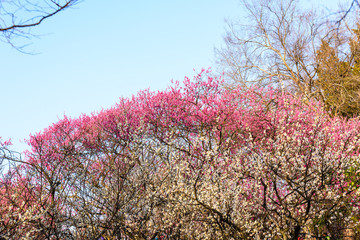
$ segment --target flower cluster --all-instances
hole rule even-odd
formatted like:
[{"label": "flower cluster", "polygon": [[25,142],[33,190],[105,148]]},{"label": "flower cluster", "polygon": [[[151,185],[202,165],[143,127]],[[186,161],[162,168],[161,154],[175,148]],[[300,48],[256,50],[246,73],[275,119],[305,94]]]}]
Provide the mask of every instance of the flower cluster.
[{"label": "flower cluster", "polygon": [[31,136],[28,142],[32,150],[27,152],[24,160],[0,179],[0,235],[4,237],[43,239],[98,239],[102,237],[109,239],[152,239],[156,238],[189,239],[285,239],[303,237],[339,236],[345,227],[356,229],[357,225],[360,179],[359,132],[360,122],[356,119],[329,118],[327,113],[318,102],[307,102],[290,94],[270,89],[223,89],[220,80],[210,77],[203,71],[192,81],[186,77],[182,87],[177,83],[166,90],[157,92],[143,91],[129,99],[124,98],[114,107],[89,116],[85,115],[75,119],[66,117],[39,133]]}]

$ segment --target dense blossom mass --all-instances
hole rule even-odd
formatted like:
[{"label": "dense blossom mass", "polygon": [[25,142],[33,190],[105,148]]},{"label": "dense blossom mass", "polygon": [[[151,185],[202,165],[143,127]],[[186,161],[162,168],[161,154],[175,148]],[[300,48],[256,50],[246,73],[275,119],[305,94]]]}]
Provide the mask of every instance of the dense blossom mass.
[{"label": "dense blossom mass", "polygon": [[220,80],[208,76],[204,70],[192,80],[186,78],[182,86],[177,83],[165,90],[157,92],[143,91],[129,99],[123,98],[114,107],[89,116],[85,115],[73,119],[66,117],[39,133],[31,136],[28,142],[31,148],[23,159],[11,157],[5,153],[7,146],[2,146],[4,156],[17,164],[9,169],[0,180],[0,235],[6,239],[111,239],[291,239],[314,237],[341,237],[347,227],[355,233],[358,227],[360,174],[359,135],[360,122],[356,119],[330,118],[320,103],[271,89],[223,89]]}]

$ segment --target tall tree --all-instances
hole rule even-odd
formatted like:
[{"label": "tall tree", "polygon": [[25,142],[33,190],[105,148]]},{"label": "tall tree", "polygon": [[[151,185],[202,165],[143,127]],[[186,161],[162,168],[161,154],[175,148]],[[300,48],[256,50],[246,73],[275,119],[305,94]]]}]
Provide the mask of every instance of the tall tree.
[{"label": "tall tree", "polygon": [[[348,14],[344,18],[344,12],[339,11],[336,16],[330,18],[319,14],[313,10],[303,10],[297,0],[272,0],[250,1],[244,0],[243,5],[248,15],[247,21],[241,22],[230,22],[225,38],[225,47],[216,50],[217,61],[229,84],[239,84],[244,87],[248,87],[253,84],[265,86],[269,85],[295,93],[302,94],[305,99],[315,98],[326,103],[333,112],[348,116],[358,115],[360,109],[354,106],[358,104],[359,99],[355,92],[357,91],[356,74],[350,72],[355,63],[356,48],[354,48],[358,40],[357,31],[353,31],[355,19]],[[346,87],[349,94],[348,99],[342,97],[340,102],[333,102],[339,97],[328,93],[329,89],[337,90],[339,82]],[[341,77],[346,68],[349,75]],[[357,9],[352,4],[349,12]],[[350,113],[349,108],[357,108]],[[332,53],[332,57],[326,55]],[[333,81],[329,77],[338,81]]]},{"label": "tall tree", "polygon": [[332,46],[324,40],[321,44],[317,52],[316,61],[318,65],[317,70],[317,75],[318,79],[317,83],[322,95],[326,108],[332,112],[332,114],[339,114],[348,117],[358,116],[360,112],[360,39],[359,24],[357,29],[353,29],[354,36],[348,40],[348,44],[349,54],[341,59],[341,50],[335,46]]}]

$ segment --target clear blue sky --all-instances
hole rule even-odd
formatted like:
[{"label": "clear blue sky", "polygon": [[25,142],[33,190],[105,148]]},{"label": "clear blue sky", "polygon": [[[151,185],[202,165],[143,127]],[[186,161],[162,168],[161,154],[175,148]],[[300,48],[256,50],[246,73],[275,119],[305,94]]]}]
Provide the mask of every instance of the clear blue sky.
[{"label": "clear blue sky", "polygon": [[[96,0],[85,0],[73,9],[68,9],[45,22],[34,30],[34,34],[43,35],[38,39],[34,37],[33,42],[26,50],[40,53],[35,55],[27,55],[20,53],[4,43],[0,43],[1,92],[0,97],[1,107],[0,134],[4,139],[12,138],[15,150],[23,151],[26,147],[22,140],[28,138],[29,134],[40,131],[59,119],[65,114],[72,117],[110,107],[116,103],[120,97],[128,97],[149,86],[152,90],[166,89],[172,79],[181,81],[186,76],[193,76],[195,71],[212,66],[214,61],[214,48],[221,45],[225,27],[224,18],[241,19],[243,11],[238,0],[145,0],[131,1],[109,0],[104,2]],[[327,5],[327,1],[320,1]],[[312,1],[303,0],[308,3]]]}]

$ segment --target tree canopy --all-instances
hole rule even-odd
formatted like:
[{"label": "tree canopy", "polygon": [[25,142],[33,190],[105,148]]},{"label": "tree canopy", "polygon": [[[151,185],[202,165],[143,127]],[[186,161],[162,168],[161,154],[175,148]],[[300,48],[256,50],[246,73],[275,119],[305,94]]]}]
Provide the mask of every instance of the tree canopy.
[{"label": "tree canopy", "polygon": [[159,92],[143,91],[129,99],[124,98],[114,107],[92,115],[86,115],[73,119],[66,117],[39,133],[31,136],[29,143],[32,148],[23,160],[8,158],[13,162],[22,163],[13,166],[0,180],[1,219],[0,224],[0,235],[5,238],[56,239],[120,239],[124,238],[135,239],[173,238],[180,239],[206,238],[211,239],[297,239],[301,237],[341,237],[345,227],[354,229],[358,226],[359,194],[359,119],[348,120],[338,117],[330,118],[320,102],[310,101],[306,103],[300,98],[287,93],[271,89],[252,88],[245,91],[239,88],[228,90],[221,88],[221,81],[207,76],[205,71],[192,80],[186,79],[183,88],[178,84]]}]

